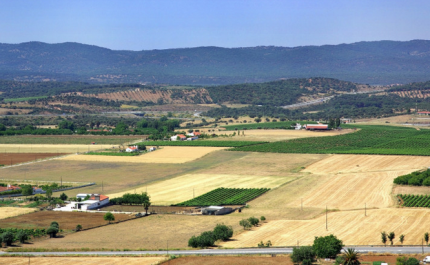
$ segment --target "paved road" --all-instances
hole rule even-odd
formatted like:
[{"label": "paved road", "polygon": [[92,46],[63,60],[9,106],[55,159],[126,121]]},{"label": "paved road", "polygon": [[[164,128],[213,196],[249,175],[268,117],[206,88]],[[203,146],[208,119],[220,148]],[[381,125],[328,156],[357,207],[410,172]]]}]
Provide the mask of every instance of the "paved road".
[{"label": "paved road", "polygon": [[[249,248],[247,249],[213,249],[191,250],[154,251],[103,251],[81,252],[9,252],[0,252],[0,255],[7,254],[38,255],[57,255],[61,256],[68,255],[143,255],[147,254],[154,255],[167,255],[165,254],[174,255],[239,255],[278,254],[288,254],[292,253],[292,248]],[[426,247],[422,248],[421,246],[407,247],[367,247],[362,246],[358,247],[354,247],[358,252],[363,253],[375,252],[378,253],[389,253],[402,254],[421,253],[424,249],[424,253],[430,253],[430,247]]]}]

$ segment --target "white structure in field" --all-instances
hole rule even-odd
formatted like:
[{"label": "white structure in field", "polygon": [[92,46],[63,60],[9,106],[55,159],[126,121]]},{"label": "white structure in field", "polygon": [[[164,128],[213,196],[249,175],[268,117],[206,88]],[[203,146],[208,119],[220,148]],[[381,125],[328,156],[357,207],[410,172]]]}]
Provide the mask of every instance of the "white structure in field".
[{"label": "white structure in field", "polygon": [[137,152],[139,150],[137,145],[133,146],[129,146],[126,150],[126,152]]},{"label": "white structure in field", "polygon": [[109,204],[109,197],[104,195],[98,194],[79,194],[75,197],[79,198],[84,199],[89,195],[90,197],[89,199],[84,201],[78,202],[71,202],[65,206],[54,210],[59,211],[69,211],[80,210],[84,211],[89,210],[94,210],[101,207]]}]

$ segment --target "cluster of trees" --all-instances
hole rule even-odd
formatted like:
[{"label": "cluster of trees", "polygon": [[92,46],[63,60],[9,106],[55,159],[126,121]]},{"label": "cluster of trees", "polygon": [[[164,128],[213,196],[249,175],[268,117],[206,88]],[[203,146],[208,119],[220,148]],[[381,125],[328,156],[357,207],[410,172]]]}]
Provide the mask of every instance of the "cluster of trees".
[{"label": "cluster of trees", "polygon": [[145,192],[140,193],[142,194],[133,194],[127,193],[122,196],[123,197],[115,198],[111,199],[110,202],[111,204],[126,205],[142,205],[147,213],[148,209],[151,204],[150,200],[150,196]]},{"label": "cluster of trees", "polygon": [[[384,231],[385,232],[381,232],[381,240],[384,245],[386,245],[387,241],[387,238],[390,242],[392,246],[393,245],[395,237],[395,233],[393,232],[387,233]],[[402,234],[399,238],[400,243],[403,244],[405,237],[406,236]],[[428,242],[428,232],[427,234],[427,238],[426,242]]]},{"label": "cluster of trees", "polygon": [[[307,246],[297,247],[293,248],[293,252],[291,256],[292,261],[296,264],[310,265],[312,262],[316,261],[316,258],[336,258],[337,255],[340,254],[343,247],[343,242],[333,235],[322,237],[315,237],[315,239],[312,246]],[[348,250],[345,254],[345,259],[358,262],[357,256],[357,252],[354,250]],[[349,265],[358,264],[360,263],[348,263]],[[346,255],[349,254],[349,256]]]},{"label": "cluster of trees", "polygon": [[430,186],[430,169],[428,169],[424,171],[416,171],[409,174],[403,175],[398,177],[394,179],[394,183],[399,185],[403,185],[424,186]]},{"label": "cluster of trees", "polygon": [[250,229],[253,226],[258,226],[260,221],[265,221],[267,219],[263,216],[261,216],[260,220],[258,218],[254,217],[250,217],[247,219],[242,219],[239,223],[239,225],[244,227],[245,231],[246,229]]},{"label": "cluster of trees", "polygon": [[59,234],[60,230],[60,227],[58,223],[59,222],[54,221],[52,222],[51,222],[50,226],[47,230],[46,233],[50,235],[50,238],[55,238],[58,232]]},{"label": "cluster of trees", "polygon": [[198,236],[193,236],[189,239],[188,244],[188,246],[195,248],[201,247],[199,248],[201,248],[214,246],[215,242],[219,240],[226,241],[233,236],[233,230],[231,226],[227,226],[223,224],[217,224],[213,231],[207,231],[203,232]]}]

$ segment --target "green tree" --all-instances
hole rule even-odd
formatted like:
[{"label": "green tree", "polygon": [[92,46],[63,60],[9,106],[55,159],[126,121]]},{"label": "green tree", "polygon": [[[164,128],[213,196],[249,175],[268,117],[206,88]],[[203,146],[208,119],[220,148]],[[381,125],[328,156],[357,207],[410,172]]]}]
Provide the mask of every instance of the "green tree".
[{"label": "green tree", "polygon": [[293,252],[291,256],[293,263],[298,264],[302,262],[304,260],[308,260],[315,261],[316,254],[315,253],[312,246],[302,246],[300,247],[295,247],[293,248]]},{"label": "green tree", "polygon": [[253,226],[258,226],[259,222],[259,219],[255,217],[252,217],[248,218],[249,223]]},{"label": "green tree", "polygon": [[67,200],[68,196],[63,192],[60,196],[60,199],[64,201]]},{"label": "green tree", "polygon": [[408,259],[407,257],[397,257],[396,261],[396,265],[406,265],[406,263]]},{"label": "green tree", "polygon": [[7,246],[10,246],[12,243],[14,239],[14,235],[13,234],[11,231],[7,231],[5,232],[1,235],[2,241],[2,242],[6,243]]},{"label": "green tree", "polygon": [[19,241],[21,243],[25,243],[29,238],[28,234],[23,230],[21,230],[17,233],[16,237]]},{"label": "green tree", "polygon": [[251,226],[251,225],[249,221],[250,220],[244,219],[239,222],[240,226],[243,226],[245,230],[252,227]]},{"label": "green tree", "polygon": [[427,245],[428,245],[429,239],[429,234],[427,231],[424,235],[424,240],[425,240]]},{"label": "green tree", "polygon": [[33,187],[32,189],[31,185],[27,185],[23,187],[22,188],[22,195],[25,196],[31,196],[33,193]]},{"label": "green tree", "polygon": [[395,237],[395,233],[394,232],[390,232],[388,236],[388,238],[390,241],[391,245],[393,245],[393,241]]},{"label": "green tree", "polygon": [[402,233],[399,238],[400,243],[403,245],[404,239],[405,237]]},{"label": "green tree", "polygon": [[263,223],[266,219],[264,216],[261,216],[260,219]]},{"label": "green tree", "polygon": [[114,215],[110,212],[108,212],[104,215],[103,219],[104,217],[104,220],[109,222],[110,225],[110,222],[115,220],[115,219]]},{"label": "green tree", "polygon": [[214,227],[213,235],[215,240],[220,240],[225,241],[232,237],[233,235],[233,228],[230,226],[229,226],[222,224],[217,224],[215,228]]},{"label": "green tree", "polygon": [[343,246],[343,242],[333,235],[328,235],[330,236],[320,237],[315,237],[315,239],[312,247],[317,257],[322,258],[335,258],[337,254],[341,252]]},{"label": "green tree", "polygon": [[75,230],[77,231],[81,231],[82,229],[82,225],[79,224],[77,225]]},{"label": "green tree", "polygon": [[335,126],[336,128],[340,127],[341,121],[340,123],[340,118],[336,118],[335,122]]},{"label": "green tree", "polygon": [[406,261],[406,265],[418,265],[421,263],[415,258],[412,257],[410,258]]},{"label": "green tree", "polygon": [[261,118],[255,118],[254,121],[258,123],[262,122],[261,121]]},{"label": "green tree", "polygon": [[59,228],[59,223],[55,221],[54,221],[52,222],[51,222],[50,226],[55,227],[59,229],[60,227]]},{"label": "green tree", "polygon": [[51,199],[52,194],[52,190],[53,189],[49,188],[47,189],[46,190],[46,194],[45,194],[48,199]]},{"label": "green tree", "polygon": [[0,123],[0,131],[6,131],[6,126]]},{"label": "green tree", "polygon": [[335,127],[335,120],[334,119],[330,119],[328,125],[329,128],[331,129]]},{"label": "green tree", "polygon": [[355,249],[349,248],[345,251],[344,255],[344,260],[345,260],[343,264],[346,265],[356,265],[360,264],[359,260],[358,259],[358,253]]},{"label": "green tree", "polygon": [[386,247],[387,238],[387,234],[384,230],[384,232],[381,232],[381,238],[382,242]]},{"label": "green tree", "polygon": [[55,238],[57,233],[59,232],[59,228],[58,228],[54,226],[50,226],[47,230],[46,233],[50,235],[50,238]]}]

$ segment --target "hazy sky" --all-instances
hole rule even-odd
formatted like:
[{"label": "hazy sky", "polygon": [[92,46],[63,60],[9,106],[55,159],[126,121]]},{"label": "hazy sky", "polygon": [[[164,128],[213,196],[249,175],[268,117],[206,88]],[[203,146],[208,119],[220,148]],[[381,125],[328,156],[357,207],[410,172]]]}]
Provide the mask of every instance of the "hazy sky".
[{"label": "hazy sky", "polygon": [[262,1],[250,0],[237,1],[233,0],[124,0],[118,1],[104,0],[0,0],[0,43],[18,43],[30,41],[40,41],[49,43],[76,42],[95,45],[119,50],[140,50],[208,46],[233,47],[244,47],[264,45],[287,46],[315,45],[349,43],[360,41],[430,39],[430,1],[422,0],[312,0],[266,0]]}]

